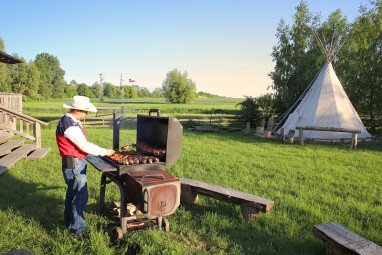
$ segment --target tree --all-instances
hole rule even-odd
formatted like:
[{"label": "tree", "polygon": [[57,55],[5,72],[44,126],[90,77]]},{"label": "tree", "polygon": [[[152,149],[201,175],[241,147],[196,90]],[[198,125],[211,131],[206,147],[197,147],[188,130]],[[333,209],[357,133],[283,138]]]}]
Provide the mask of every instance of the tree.
[{"label": "tree", "polygon": [[5,44],[2,38],[0,38],[0,50],[4,51],[5,47]]},{"label": "tree", "polygon": [[271,93],[268,93],[264,95],[256,98],[257,105],[258,105],[262,112],[262,117],[266,119],[270,118],[273,114],[274,113],[273,102],[273,97]]},{"label": "tree", "polygon": [[11,75],[10,87],[11,85],[12,92],[19,94],[24,94],[28,86],[28,69],[27,65],[23,59],[23,62],[19,64],[14,65],[10,65],[8,66],[10,77]]},{"label": "tree", "polygon": [[346,47],[340,52],[342,61],[340,67],[341,73],[345,82],[349,97],[357,110],[368,115],[370,119],[371,130],[375,129],[377,114],[382,114],[382,24],[382,0],[370,2],[375,5],[368,10],[364,7],[360,9],[360,16],[356,18],[350,30],[348,39],[346,43]]},{"label": "tree", "polygon": [[146,87],[140,87],[140,90],[138,92],[138,96],[144,98],[146,98],[151,97],[151,93],[150,92]]},{"label": "tree", "polygon": [[94,94],[94,98],[99,98],[100,96],[101,85],[97,82],[95,82],[90,88],[93,94]]},{"label": "tree", "polygon": [[124,92],[124,98],[134,98],[138,97],[138,93],[136,89],[132,86],[123,86]]},{"label": "tree", "polygon": [[236,106],[240,106],[240,110],[238,114],[238,117],[241,121],[246,122],[250,122],[252,127],[253,126],[258,126],[262,118],[262,115],[256,98],[246,96],[245,100],[237,104]]},{"label": "tree", "polygon": [[34,63],[35,62],[30,61],[28,64],[27,69],[27,81],[28,87],[25,92],[26,93],[24,94],[30,98],[34,99],[38,98],[38,91],[40,80],[40,74],[37,68]]},{"label": "tree", "polygon": [[2,63],[0,63],[0,92],[11,92],[12,90],[12,88],[10,84],[11,80],[12,80],[11,77],[9,70],[6,64]]},{"label": "tree", "polygon": [[34,62],[40,73],[40,80],[39,93],[42,97],[47,98],[53,97],[58,98],[63,97],[64,93],[64,89],[63,88],[65,83],[64,78],[65,71],[60,67],[60,63],[57,57],[54,56],[47,53],[42,53],[37,55]]},{"label": "tree", "polygon": [[94,95],[90,89],[89,86],[84,83],[80,83],[82,84],[78,84],[77,89],[77,94],[83,96],[89,97],[90,98],[94,97]]},{"label": "tree", "polygon": [[[11,77],[9,73],[9,71],[6,64],[2,63],[0,63],[0,92],[11,92],[11,87],[10,85]],[[4,41],[0,38],[0,50],[4,51],[5,47]]]},{"label": "tree", "polygon": [[117,96],[117,87],[115,86],[110,83],[104,83],[103,86],[103,94],[105,97],[112,98],[116,98]]},{"label": "tree", "polygon": [[279,22],[276,35],[278,39],[278,44],[273,47],[272,57],[275,62],[275,68],[269,75],[273,82],[272,88],[275,92],[274,101],[275,109],[278,114],[285,112],[299,97],[308,85],[322,64],[316,64],[317,60],[317,54],[307,54],[313,47],[314,40],[312,27],[316,26],[319,17],[310,13],[306,4],[303,0],[296,8],[296,12],[293,17],[294,22],[291,28],[287,25],[283,19]]},{"label": "tree", "polygon": [[152,97],[155,98],[159,98],[164,97],[164,93],[163,89],[158,87],[159,88],[155,88],[151,94]]},{"label": "tree", "polygon": [[180,103],[184,104],[192,101],[195,97],[196,89],[196,85],[192,80],[187,78],[188,76],[187,72],[182,73],[176,69],[174,69],[168,73],[164,81],[162,86],[166,100],[167,101],[173,103]]},{"label": "tree", "polygon": [[76,95],[77,95],[77,87],[74,86],[70,84],[68,84],[64,86],[64,91],[65,97],[71,98]]}]

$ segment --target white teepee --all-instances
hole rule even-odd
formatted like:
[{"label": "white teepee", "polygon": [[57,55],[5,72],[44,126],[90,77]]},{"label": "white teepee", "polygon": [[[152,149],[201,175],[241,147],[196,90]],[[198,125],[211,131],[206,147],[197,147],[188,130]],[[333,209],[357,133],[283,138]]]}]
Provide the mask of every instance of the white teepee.
[{"label": "white teepee", "polygon": [[[302,100],[292,114],[291,113],[283,125],[286,135],[292,129],[296,129],[297,126],[309,126],[329,128],[357,129],[362,131],[358,137],[362,139],[366,139],[372,137],[367,131],[345,92],[334,70],[330,61],[328,60],[323,67],[308,91],[306,93]],[[304,137],[322,140],[337,140],[351,138],[351,134],[348,133],[327,131],[304,131]],[[298,137],[298,130],[296,130],[295,136]]]}]

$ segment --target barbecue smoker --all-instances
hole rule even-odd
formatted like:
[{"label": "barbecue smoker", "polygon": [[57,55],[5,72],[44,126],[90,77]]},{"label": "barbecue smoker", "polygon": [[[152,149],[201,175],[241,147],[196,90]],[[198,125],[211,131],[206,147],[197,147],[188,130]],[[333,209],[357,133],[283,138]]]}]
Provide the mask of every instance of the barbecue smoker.
[{"label": "barbecue smoker", "polygon": [[[152,224],[151,220],[155,220],[159,229],[169,230],[169,222],[165,217],[175,212],[179,205],[180,201],[180,182],[176,177],[165,171],[166,167],[174,164],[179,158],[181,154],[183,127],[175,117],[161,117],[159,109],[151,109],[148,115],[137,115],[137,121],[136,152],[142,158],[149,158],[155,156],[142,148],[157,148],[161,153],[156,157],[156,161],[129,161],[131,162],[113,160],[112,157],[101,157],[97,159],[89,157],[88,161],[99,170],[102,170],[100,197],[101,211],[106,210],[105,199],[106,184],[113,182],[118,185],[120,191],[121,201],[119,209],[120,220],[121,226],[117,228],[117,233],[119,238],[123,237],[128,228],[134,228]],[[118,151],[120,147],[119,135],[120,125],[127,119],[119,114],[114,114],[113,119],[113,149]],[[127,206],[128,202],[132,203],[135,207],[141,211],[144,217],[129,216],[127,212]],[[156,112],[155,116],[151,115]]]}]

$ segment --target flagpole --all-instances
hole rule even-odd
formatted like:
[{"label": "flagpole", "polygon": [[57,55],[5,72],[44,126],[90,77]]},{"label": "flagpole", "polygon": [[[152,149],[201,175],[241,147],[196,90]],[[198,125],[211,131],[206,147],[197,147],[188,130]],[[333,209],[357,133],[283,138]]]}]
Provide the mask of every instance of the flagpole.
[{"label": "flagpole", "polygon": [[122,74],[121,74],[120,78],[120,82],[121,92],[122,98],[123,100],[124,96],[123,81]]},{"label": "flagpole", "polygon": [[102,75],[104,74],[101,73],[99,74],[100,78],[100,94],[99,96],[100,102],[103,102],[103,79]]}]

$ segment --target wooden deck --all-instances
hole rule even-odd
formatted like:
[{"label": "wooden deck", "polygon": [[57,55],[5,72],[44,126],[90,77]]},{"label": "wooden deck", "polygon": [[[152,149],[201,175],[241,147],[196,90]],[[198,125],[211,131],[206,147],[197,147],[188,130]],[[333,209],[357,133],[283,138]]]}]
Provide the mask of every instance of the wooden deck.
[{"label": "wooden deck", "polygon": [[30,160],[34,160],[43,158],[50,150],[52,148],[39,148],[41,149],[37,149],[28,155],[27,159]]},{"label": "wooden deck", "polygon": [[0,166],[2,166],[8,168],[12,167],[18,161],[22,159],[26,158],[29,153],[36,149],[36,146],[33,144],[26,144],[13,151],[9,154],[0,159]]}]

